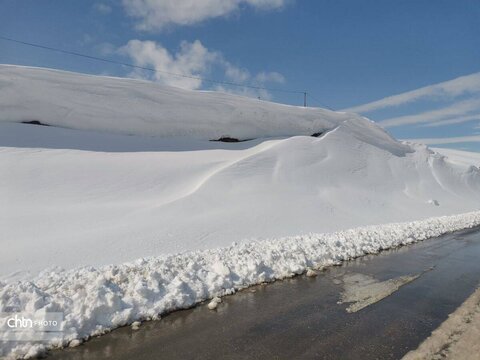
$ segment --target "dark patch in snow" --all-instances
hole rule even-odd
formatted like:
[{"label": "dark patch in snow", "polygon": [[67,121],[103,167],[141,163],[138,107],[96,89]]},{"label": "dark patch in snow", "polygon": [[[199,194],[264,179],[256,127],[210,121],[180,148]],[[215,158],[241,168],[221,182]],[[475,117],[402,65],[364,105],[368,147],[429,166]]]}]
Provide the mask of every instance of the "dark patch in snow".
[{"label": "dark patch in snow", "polygon": [[209,141],[214,141],[230,143],[235,143],[247,141],[252,140],[250,139],[240,140],[236,138],[234,138],[227,136],[223,136],[218,139],[214,139]]},{"label": "dark patch in snow", "polygon": [[319,137],[325,133],[323,132],[317,132],[315,133],[314,133],[310,136],[315,137]]},{"label": "dark patch in snow", "polygon": [[51,125],[47,124],[41,122],[37,120],[32,120],[30,121],[23,121],[20,123],[27,124],[36,125],[45,126],[49,126]]}]

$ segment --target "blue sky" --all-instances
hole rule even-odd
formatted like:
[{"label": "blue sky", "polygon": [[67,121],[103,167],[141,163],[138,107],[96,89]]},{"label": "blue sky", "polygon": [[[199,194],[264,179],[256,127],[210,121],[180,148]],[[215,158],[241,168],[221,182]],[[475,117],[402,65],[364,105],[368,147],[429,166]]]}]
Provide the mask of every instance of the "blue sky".
[{"label": "blue sky", "polygon": [[[426,143],[461,149],[480,151],[480,3],[476,0],[199,0],[100,0],[92,1],[38,0],[0,0],[0,35],[63,49],[154,68],[158,70],[281,89],[309,90],[309,105],[357,111],[378,122],[397,138],[422,138]],[[145,77],[160,83],[194,89],[219,89],[284,103],[302,105],[303,95],[215,85],[194,80],[137,71],[117,65],[103,63],[19,45],[0,40],[0,63],[31,65],[89,73],[122,76]]]}]

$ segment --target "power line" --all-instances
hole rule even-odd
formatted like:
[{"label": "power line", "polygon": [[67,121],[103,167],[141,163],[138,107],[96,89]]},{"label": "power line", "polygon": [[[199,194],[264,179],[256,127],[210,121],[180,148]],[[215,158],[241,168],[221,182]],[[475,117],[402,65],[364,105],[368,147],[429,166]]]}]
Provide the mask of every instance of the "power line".
[{"label": "power line", "polygon": [[211,83],[247,88],[277,92],[290,93],[303,94],[306,92],[304,91],[283,89],[258,86],[218,80],[210,79],[197,76],[169,72],[156,69],[113,60],[89,55],[43,45],[19,40],[0,35],[0,39],[11,42],[42,49],[85,58],[92,60],[105,62],[128,67],[138,69],[179,77],[193,79]]},{"label": "power line", "polygon": [[319,106],[324,107],[332,111],[336,111],[334,109],[324,104],[317,99],[311,96],[311,93],[308,92],[309,99],[313,99],[313,101],[317,103]]},{"label": "power line", "polygon": [[2,40],[24,45],[61,53],[84,58],[92,60],[104,62],[123,66],[172,76],[198,80],[211,83],[261,90],[297,94],[303,94],[304,98],[304,106],[307,107],[307,96],[319,105],[333,111],[336,111],[334,109],[324,104],[312,96],[310,92],[297,90],[273,88],[237,83],[228,81],[224,81],[177,73],[170,72],[119,61],[99,57],[72,51],[57,48],[35,43],[28,42],[0,35],[0,40]]}]

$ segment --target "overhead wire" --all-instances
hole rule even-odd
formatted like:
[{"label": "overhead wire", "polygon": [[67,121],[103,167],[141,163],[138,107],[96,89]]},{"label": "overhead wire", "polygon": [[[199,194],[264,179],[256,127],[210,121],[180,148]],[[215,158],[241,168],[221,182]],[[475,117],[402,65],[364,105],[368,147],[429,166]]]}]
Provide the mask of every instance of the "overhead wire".
[{"label": "overhead wire", "polygon": [[308,95],[309,100],[313,100],[323,107],[333,110],[332,108],[323,104],[312,96],[310,92],[303,90],[284,89],[260,86],[249,84],[238,83],[231,81],[226,81],[207,78],[199,76],[177,73],[161,70],[154,68],[143,66],[133,64],[86,54],[74,51],[67,50],[41,44],[29,42],[1,35],[0,36],[0,40],[2,40],[23,45],[56,52],[102,62],[114,64],[136,69],[177,77],[192,79],[210,83],[247,88],[266,91]]}]

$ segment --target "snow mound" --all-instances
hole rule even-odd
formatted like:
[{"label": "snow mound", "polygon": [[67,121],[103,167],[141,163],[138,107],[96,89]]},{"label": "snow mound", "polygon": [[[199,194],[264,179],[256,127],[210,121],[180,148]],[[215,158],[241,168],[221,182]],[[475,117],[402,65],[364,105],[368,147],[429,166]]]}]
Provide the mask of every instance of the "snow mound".
[{"label": "snow mound", "polygon": [[0,122],[36,122],[75,129],[101,131],[122,134],[173,137],[185,136],[191,138],[210,140],[228,137],[242,140],[263,137],[298,135],[311,135],[331,129],[352,115],[319,109],[288,106],[220,92],[198,91],[190,91],[139,80],[94,76],[40,68],[0,65]]},{"label": "snow mound", "polygon": [[460,150],[443,148],[431,148],[435,151],[441,154],[446,156],[450,161],[467,166],[473,166],[480,167],[480,152],[472,152]]},{"label": "snow mound", "polygon": [[[421,145],[399,142],[369,120],[354,114],[282,105],[216,92],[186,91],[137,80],[100,77],[36,68],[0,65],[0,280],[0,312],[29,311],[39,318],[50,312],[63,312],[63,337],[50,339],[46,344],[10,341],[0,344],[4,356],[32,356],[50,347],[79,345],[82,340],[123,325],[150,318],[255,284],[301,273],[369,253],[480,224],[480,212],[444,217],[440,216],[477,210],[480,202],[480,171],[476,166],[449,159]],[[227,143],[211,141],[223,137],[250,141]],[[395,224],[363,227],[370,224]]]},{"label": "snow mound", "polygon": [[[52,311],[63,313],[62,333],[43,344],[26,341],[7,341],[2,344],[0,355],[12,357],[40,354],[48,348],[61,347],[79,343],[87,338],[104,333],[110,329],[147,319],[157,318],[159,314],[178,309],[186,308],[210,298],[214,298],[215,308],[218,302],[215,296],[227,295],[252,285],[301,274],[310,268],[321,268],[360,256],[434,237],[458,230],[480,226],[480,211],[460,215],[432,218],[420,221],[364,227],[328,234],[314,234],[246,243],[217,249],[191,252],[168,256],[145,258],[125,264],[82,268],[63,272],[55,271],[46,271],[31,281],[20,281],[7,284],[0,282],[0,313],[22,312],[41,317]],[[29,339],[26,332],[23,339]],[[7,333],[0,333],[5,338]]]},{"label": "snow mound", "polygon": [[[409,221],[476,210],[480,202],[480,170],[451,160],[420,145],[399,142],[372,122],[358,115],[282,105],[216,92],[186,91],[137,80],[93,76],[36,68],[0,65],[0,221],[2,253],[0,257],[0,280],[28,279],[53,264],[67,269],[125,262],[135,258],[222,247],[250,239],[275,238],[305,233],[325,233],[366,225]],[[224,135],[253,140],[235,143],[208,141]],[[21,125],[20,121],[35,121],[56,126]],[[322,132],[319,137],[289,135],[308,135]]]}]

